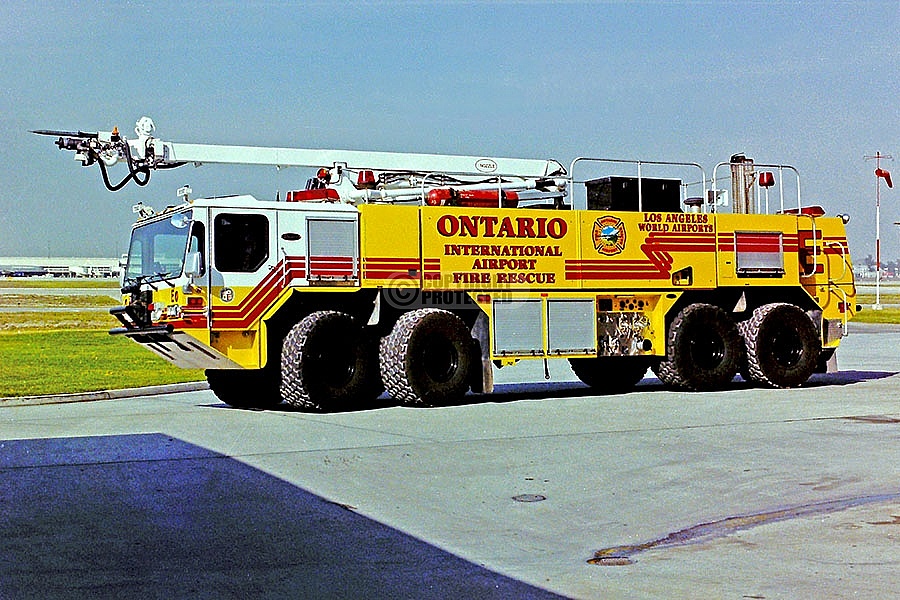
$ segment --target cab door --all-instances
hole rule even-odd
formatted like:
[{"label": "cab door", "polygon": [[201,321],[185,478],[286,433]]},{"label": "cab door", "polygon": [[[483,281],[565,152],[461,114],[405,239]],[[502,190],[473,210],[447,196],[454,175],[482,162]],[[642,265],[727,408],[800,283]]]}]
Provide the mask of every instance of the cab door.
[{"label": "cab door", "polygon": [[253,368],[260,366],[261,357],[258,344],[259,320],[270,298],[267,292],[279,283],[276,220],[275,211],[237,208],[216,208],[210,212],[210,260],[209,269],[212,342],[215,347],[243,366]]}]

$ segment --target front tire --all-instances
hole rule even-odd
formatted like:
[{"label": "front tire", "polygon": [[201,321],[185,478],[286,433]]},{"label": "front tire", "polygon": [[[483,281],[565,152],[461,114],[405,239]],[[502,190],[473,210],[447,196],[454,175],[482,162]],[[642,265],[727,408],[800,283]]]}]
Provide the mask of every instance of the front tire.
[{"label": "front tire", "polygon": [[469,329],[458,316],[446,310],[427,308],[405,313],[398,319],[391,332],[381,343],[381,377],[390,396],[407,405],[439,406],[455,402],[462,398],[469,387],[469,374],[474,361],[473,343]]},{"label": "front tire", "polygon": [[281,403],[278,376],[270,367],[258,370],[238,369],[206,370],[205,374],[211,390],[222,401],[235,408],[252,409],[271,409]]},{"label": "front tire", "polygon": [[701,391],[707,391],[722,388],[734,378],[743,360],[744,345],[734,320],[721,308],[708,304],[696,303],[685,307],[673,320],[667,337],[666,358],[660,362],[655,372],[663,383],[672,387]]},{"label": "front tire", "polygon": [[335,311],[316,311],[305,317],[290,330],[283,343],[281,361],[281,394],[285,401],[293,406],[307,410],[322,411],[354,410],[365,406],[376,398],[382,391],[377,371],[377,357],[372,349],[374,345],[364,336],[362,328],[355,323],[350,315]]}]

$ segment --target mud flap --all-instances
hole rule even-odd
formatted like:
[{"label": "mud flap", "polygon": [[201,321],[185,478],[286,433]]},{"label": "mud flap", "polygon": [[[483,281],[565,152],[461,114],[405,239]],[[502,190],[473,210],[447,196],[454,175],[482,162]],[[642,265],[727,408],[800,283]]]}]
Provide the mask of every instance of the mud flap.
[{"label": "mud flap", "polygon": [[834,348],[830,349],[824,349],[820,355],[815,372],[820,374],[827,373],[834,373],[838,371],[838,366],[837,355]]},{"label": "mud flap", "polygon": [[477,318],[472,328],[471,333],[473,340],[473,353],[477,354],[480,359],[481,369],[473,368],[470,374],[471,388],[474,393],[492,393],[494,385],[493,376],[493,366],[490,356],[490,341],[489,336],[490,330],[487,315],[482,312]]}]

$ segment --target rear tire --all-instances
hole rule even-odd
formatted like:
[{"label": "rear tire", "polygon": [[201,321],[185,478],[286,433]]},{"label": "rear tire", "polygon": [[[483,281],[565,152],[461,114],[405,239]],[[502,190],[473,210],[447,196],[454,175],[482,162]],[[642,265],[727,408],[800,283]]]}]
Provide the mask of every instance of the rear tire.
[{"label": "rear tire", "polygon": [[260,370],[238,369],[217,370],[209,369],[205,372],[210,388],[219,399],[234,408],[253,409],[272,409],[281,403],[277,374],[269,367]]},{"label": "rear tire", "polygon": [[362,328],[355,323],[350,315],[335,311],[316,311],[304,318],[290,330],[283,343],[281,361],[281,395],[286,402],[298,408],[315,411],[332,411],[353,410],[367,406],[382,392],[377,370],[377,357],[372,343],[364,336]]},{"label": "rear tire", "polygon": [[743,372],[751,381],[778,388],[795,387],[804,384],[817,369],[821,352],[821,344],[814,324],[807,314],[797,306],[784,303],[772,303],[755,309],[750,319],[742,323],[741,330],[746,348],[746,366]]},{"label": "rear tire", "polygon": [[643,357],[632,357],[618,356],[608,357],[604,356],[595,358],[577,358],[569,359],[570,366],[577,377],[584,383],[602,393],[617,393],[629,391],[644,378],[650,363]]},{"label": "rear tire", "polygon": [[469,388],[469,374],[475,359],[471,334],[464,322],[456,315],[446,310],[427,308],[404,313],[397,321],[390,334],[381,340],[381,377],[390,396],[407,405],[438,406],[455,402],[461,399]]},{"label": "rear tire", "polygon": [[735,323],[728,313],[715,305],[696,303],[685,307],[673,320],[667,338],[666,357],[654,370],[663,383],[672,387],[701,391],[720,389],[733,379],[743,361],[744,345]]}]

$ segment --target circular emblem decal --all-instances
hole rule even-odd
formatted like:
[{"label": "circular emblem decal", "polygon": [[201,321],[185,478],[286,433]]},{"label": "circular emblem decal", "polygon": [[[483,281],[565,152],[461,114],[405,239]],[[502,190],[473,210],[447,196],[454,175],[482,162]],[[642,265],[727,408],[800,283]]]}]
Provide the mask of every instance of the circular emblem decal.
[{"label": "circular emblem decal", "polygon": [[624,224],[621,219],[613,216],[604,216],[596,219],[592,231],[592,239],[596,250],[601,254],[609,256],[619,254],[624,250],[626,241],[626,232]]},{"label": "circular emblem decal", "polygon": [[234,300],[234,292],[231,288],[225,287],[220,290],[220,299],[224,302],[228,303]]}]

